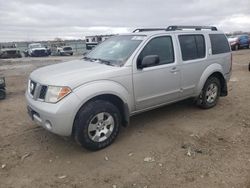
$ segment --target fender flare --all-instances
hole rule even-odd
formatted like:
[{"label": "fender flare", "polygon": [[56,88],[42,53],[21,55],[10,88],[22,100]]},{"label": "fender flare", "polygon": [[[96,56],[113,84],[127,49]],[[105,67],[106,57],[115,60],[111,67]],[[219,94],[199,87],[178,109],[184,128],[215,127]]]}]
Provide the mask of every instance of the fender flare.
[{"label": "fender flare", "polygon": [[[76,116],[78,112],[82,106],[92,99],[103,95],[112,95],[118,97],[123,103],[123,108],[124,116],[126,117],[123,117],[127,123],[125,124],[128,124],[130,115],[131,110],[132,112],[133,104],[133,96],[132,92],[129,92],[125,87],[118,83],[113,81],[107,80],[102,80],[98,81],[95,81],[84,84],[74,89],[73,93],[74,92],[81,102],[79,104],[76,108],[75,111]],[[98,87],[98,92],[97,90]]]},{"label": "fender flare", "polygon": [[220,73],[224,78],[223,73],[223,68],[220,64],[216,63],[217,64],[212,64],[206,68],[201,77],[200,78],[199,82],[197,86],[196,92],[196,96],[198,96],[203,88],[204,85],[207,80],[211,75],[215,73]]}]

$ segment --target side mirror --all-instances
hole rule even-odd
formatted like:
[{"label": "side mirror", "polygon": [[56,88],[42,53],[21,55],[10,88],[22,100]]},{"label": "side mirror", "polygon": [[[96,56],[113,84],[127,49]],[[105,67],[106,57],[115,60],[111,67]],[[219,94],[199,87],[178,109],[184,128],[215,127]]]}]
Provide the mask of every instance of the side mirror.
[{"label": "side mirror", "polygon": [[142,59],[141,64],[138,65],[138,68],[142,69],[146,67],[149,67],[154,66],[158,64],[159,64],[160,60],[159,56],[157,55],[149,55],[147,56],[146,56]]}]

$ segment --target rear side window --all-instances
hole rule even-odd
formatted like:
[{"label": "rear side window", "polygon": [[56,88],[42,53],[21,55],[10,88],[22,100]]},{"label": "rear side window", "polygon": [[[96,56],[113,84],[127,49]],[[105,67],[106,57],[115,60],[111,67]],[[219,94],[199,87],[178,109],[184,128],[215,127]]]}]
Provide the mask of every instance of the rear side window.
[{"label": "rear side window", "polygon": [[227,38],[226,37],[224,34],[209,34],[210,39],[211,43],[212,50],[212,54],[218,54],[230,52],[230,49]]},{"label": "rear side window", "polygon": [[206,52],[205,44],[205,40],[203,35],[179,35],[179,40],[181,48],[183,62],[184,61],[196,59],[203,58],[205,57],[205,50]]}]

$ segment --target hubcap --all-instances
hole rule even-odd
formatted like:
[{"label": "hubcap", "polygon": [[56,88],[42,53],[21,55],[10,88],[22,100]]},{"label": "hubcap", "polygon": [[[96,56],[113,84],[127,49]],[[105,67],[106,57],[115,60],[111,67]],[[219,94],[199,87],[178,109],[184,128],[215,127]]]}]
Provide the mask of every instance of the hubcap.
[{"label": "hubcap", "polygon": [[88,134],[90,139],[95,142],[102,142],[109,138],[112,133],[114,129],[114,123],[115,125],[114,119],[109,113],[105,112],[101,112],[101,113],[96,114],[91,120],[88,127]]},{"label": "hubcap", "polygon": [[208,87],[206,93],[206,99],[208,103],[212,103],[216,100],[218,92],[218,87],[215,83],[211,83]]}]

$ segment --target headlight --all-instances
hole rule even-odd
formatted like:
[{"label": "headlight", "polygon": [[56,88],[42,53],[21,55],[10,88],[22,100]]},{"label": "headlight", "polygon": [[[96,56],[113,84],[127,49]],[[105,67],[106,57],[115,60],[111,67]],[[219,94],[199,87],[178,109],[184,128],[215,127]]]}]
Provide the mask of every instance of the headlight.
[{"label": "headlight", "polygon": [[52,86],[48,86],[47,92],[45,98],[45,102],[52,103],[56,103],[65,97],[69,94],[71,93],[71,89],[68,87],[62,87]]}]

